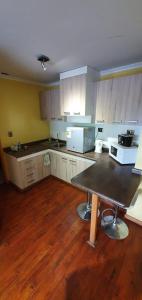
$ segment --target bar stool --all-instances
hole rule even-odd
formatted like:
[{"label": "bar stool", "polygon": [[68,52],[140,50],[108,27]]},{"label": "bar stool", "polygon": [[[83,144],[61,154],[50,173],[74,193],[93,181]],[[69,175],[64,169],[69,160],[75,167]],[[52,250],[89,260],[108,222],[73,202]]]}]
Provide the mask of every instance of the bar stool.
[{"label": "bar stool", "polygon": [[[119,240],[124,239],[128,236],[129,232],[129,231],[128,227],[124,221],[118,217],[118,211],[119,207],[117,205],[115,209],[107,209],[103,210],[101,217],[101,226],[104,231],[108,237],[112,238],[110,239],[115,239]],[[106,215],[104,214],[111,211],[114,214],[108,215]]]},{"label": "bar stool", "polygon": [[[92,196],[91,193],[87,192],[87,201],[82,203],[77,206],[77,212],[79,216],[82,220],[89,221],[91,218],[91,206],[92,208],[91,200]],[[98,209],[98,217],[100,213],[100,212]]]}]

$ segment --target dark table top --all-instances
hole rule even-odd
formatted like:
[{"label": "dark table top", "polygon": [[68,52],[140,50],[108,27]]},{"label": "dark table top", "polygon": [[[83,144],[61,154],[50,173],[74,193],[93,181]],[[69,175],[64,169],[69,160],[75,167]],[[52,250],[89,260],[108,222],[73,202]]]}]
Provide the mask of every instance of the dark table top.
[{"label": "dark table top", "polygon": [[141,176],[132,173],[133,165],[121,165],[112,159],[108,154],[104,153],[105,154],[96,154],[96,163],[72,179],[72,183],[82,189],[96,194],[103,200],[109,201],[118,205],[121,207],[129,208],[131,204],[138,191],[138,189],[140,182]]}]

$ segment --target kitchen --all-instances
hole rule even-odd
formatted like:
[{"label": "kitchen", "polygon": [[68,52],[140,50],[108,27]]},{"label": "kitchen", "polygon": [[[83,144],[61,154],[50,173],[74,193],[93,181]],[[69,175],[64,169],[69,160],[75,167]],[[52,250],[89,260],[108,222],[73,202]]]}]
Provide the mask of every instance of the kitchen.
[{"label": "kitchen", "polygon": [[[39,77],[43,81],[36,83],[28,79],[22,79],[9,75],[1,74],[0,83],[1,109],[0,113],[1,167],[5,182],[0,184],[1,230],[0,256],[2,260],[1,269],[1,284],[0,295],[1,299],[100,299],[141,299],[142,295],[141,286],[141,227],[142,223],[141,204],[141,187],[140,183],[142,168],[141,162],[142,108],[142,74],[141,61],[132,63],[118,64],[109,68],[101,69],[78,63],[62,67],[61,71],[56,71],[56,78],[44,83],[46,72],[52,75],[53,64],[46,61],[40,56],[36,62],[39,69]],[[3,67],[4,72],[9,72]]]}]

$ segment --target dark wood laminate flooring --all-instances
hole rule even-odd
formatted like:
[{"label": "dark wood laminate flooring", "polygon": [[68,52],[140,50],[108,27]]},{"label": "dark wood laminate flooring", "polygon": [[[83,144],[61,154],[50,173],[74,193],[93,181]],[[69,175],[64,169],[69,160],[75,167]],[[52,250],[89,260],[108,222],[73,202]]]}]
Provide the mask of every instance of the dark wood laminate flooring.
[{"label": "dark wood laminate flooring", "polygon": [[1,222],[0,231],[0,300],[74,300],[85,300],[120,299],[125,300],[138,299],[142,299],[142,228],[134,224],[129,222],[130,233],[128,238],[123,241],[114,241],[105,236],[101,229],[98,230],[98,243],[95,249],[91,248],[86,242],[89,236],[89,224],[80,220],[76,213],[76,206],[86,198],[84,193],[52,177],[50,177],[35,186],[30,190],[23,193],[18,192],[12,185],[6,185],[0,186],[0,218]]}]

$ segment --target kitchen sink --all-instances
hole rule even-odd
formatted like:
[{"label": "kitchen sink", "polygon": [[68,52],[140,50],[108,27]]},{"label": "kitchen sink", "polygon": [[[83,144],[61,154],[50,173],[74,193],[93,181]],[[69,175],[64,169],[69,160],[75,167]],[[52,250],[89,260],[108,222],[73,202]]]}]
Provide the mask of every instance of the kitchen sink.
[{"label": "kitchen sink", "polygon": [[60,148],[65,146],[65,143],[64,142],[60,142],[59,140],[59,142],[55,141],[50,141],[52,142],[47,141],[43,142],[39,145],[51,147]]},{"label": "kitchen sink", "polygon": [[51,143],[52,148],[53,147],[60,148],[65,146],[65,143],[58,142],[60,143],[57,142],[55,143]]}]

